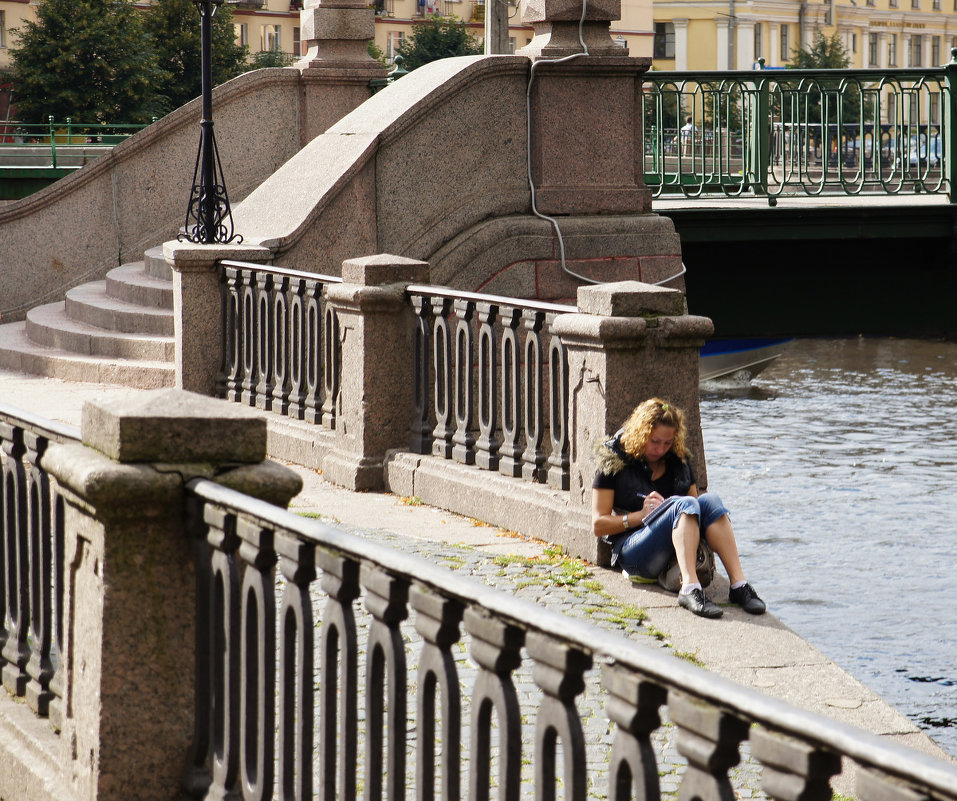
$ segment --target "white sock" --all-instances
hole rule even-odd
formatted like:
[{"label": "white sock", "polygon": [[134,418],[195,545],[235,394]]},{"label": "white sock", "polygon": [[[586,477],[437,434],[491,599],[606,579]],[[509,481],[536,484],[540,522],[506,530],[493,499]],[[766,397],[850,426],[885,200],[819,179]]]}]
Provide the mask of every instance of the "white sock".
[{"label": "white sock", "polygon": [[697,589],[699,590],[703,589],[701,584],[696,582],[682,586],[679,594],[690,594],[693,590]]},{"label": "white sock", "polygon": [[737,589],[747,584],[747,580],[743,580],[730,585],[730,589]]}]

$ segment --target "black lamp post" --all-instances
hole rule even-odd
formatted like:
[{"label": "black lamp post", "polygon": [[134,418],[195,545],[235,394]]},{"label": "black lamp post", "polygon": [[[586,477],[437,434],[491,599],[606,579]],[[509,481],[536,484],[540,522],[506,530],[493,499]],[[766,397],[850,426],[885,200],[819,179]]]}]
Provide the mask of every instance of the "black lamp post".
[{"label": "black lamp post", "polygon": [[186,217],[185,232],[178,237],[194,243],[211,244],[226,244],[233,241],[242,242],[242,237],[233,233],[233,222],[213,129],[212,108],[211,26],[213,16],[225,0],[193,0],[201,16],[201,64],[202,100],[201,140],[194,169],[193,186]]}]

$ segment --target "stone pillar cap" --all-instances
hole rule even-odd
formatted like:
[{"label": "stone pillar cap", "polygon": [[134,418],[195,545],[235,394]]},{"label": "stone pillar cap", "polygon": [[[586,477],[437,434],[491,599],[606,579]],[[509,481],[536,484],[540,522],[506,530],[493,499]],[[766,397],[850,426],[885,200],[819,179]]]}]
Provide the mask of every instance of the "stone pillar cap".
[{"label": "stone pillar cap", "polygon": [[89,401],[83,406],[81,431],[84,444],[118,462],[148,462],[189,464],[204,463],[258,463],[266,458],[266,420],[251,409],[232,403],[181,390],[163,389],[137,393],[101,401]]},{"label": "stone pillar cap", "polygon": [[580,313],[616,317],[638,317],[652,315],[680,316],[687,313],[685,295],[680,290],[661,287],[637,281],[624,281],[578,287],[577,302]]},{"label": "stone pillar cap", "polygon": [[429,266],[427,262],[389,254],[378,254],[370,256],[350,259],[343,261],[341,275],[344,283],[371,286],[405,283],[424,283],[429,281]]}]

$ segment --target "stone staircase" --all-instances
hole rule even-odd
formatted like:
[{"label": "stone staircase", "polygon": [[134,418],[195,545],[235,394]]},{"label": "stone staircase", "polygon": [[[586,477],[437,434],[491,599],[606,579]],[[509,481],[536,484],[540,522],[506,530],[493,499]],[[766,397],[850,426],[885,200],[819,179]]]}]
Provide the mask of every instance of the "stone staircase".
[{"label": "stone staircase", "polygon": [[37,307],[28,312],[24,321],[0,325],[0,368],[70,380],[124,385],[135,388],[157,388],[175,386],[175,353],[172,275],[159,247],[146,251],[143,261],[126,264],[111,270],[104,280],[77,286],[67,292],[65,300]]}]

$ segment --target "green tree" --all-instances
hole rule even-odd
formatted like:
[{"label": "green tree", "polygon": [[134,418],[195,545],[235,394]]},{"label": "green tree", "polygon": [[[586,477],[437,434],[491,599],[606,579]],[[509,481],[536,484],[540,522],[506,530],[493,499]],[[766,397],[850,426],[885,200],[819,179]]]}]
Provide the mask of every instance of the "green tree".
[{"label": "green tree", "polygon": [[794,50],[791,61],[792,67],[802,69],[847,69],[850,64],[850,58],[838,32],[836,32],[829,37],[824,36],[820,31],[816,31],[814,38],[810,45],[804,48]]},{"label": "green tree", "polygon": [[482,54],[483,50],[481,46],[467,30],[464,22],[454,17],[437,17],[414,24],[412,34],[403,41],[398,50],[403,59],[403,68],[410,71],[430,62],[447,57]]},{"label": "green tree", "polygon": [[[153,41],[153,46],[159,62],[166,75],[161,99],[165,112],[179,107],[201,94],[201,16],[192,0],[159,0],[156,4],[145,12],[145,27]],[[231,8],[224,5],[218,7],[211,26],[212,40],[211,45],[212,74],[213,84],[217,85],[250,69],[247,63],[248,50],[236,44]]]},{"label": "green tree", "polygon": [[257,69],[273,67],[286,67],[291,66],[294,62],[294,58],[291,54],[278,50],[265,50],[255,53],[251,60],[250,69]]},{"label": "green tree", "polygon": [[73,118],[76,122],[147,122],[160,110],[156,103],[156,93],[162,77],[151,42],[143,27],[141,12],[125,0],[39,0],[36,10],[37,21],[28,21],[16,32],[17,42],[11,51],[14,68],[14,87],[17,117],[26,122],[44,122],[50,114],[57,119]]}]

